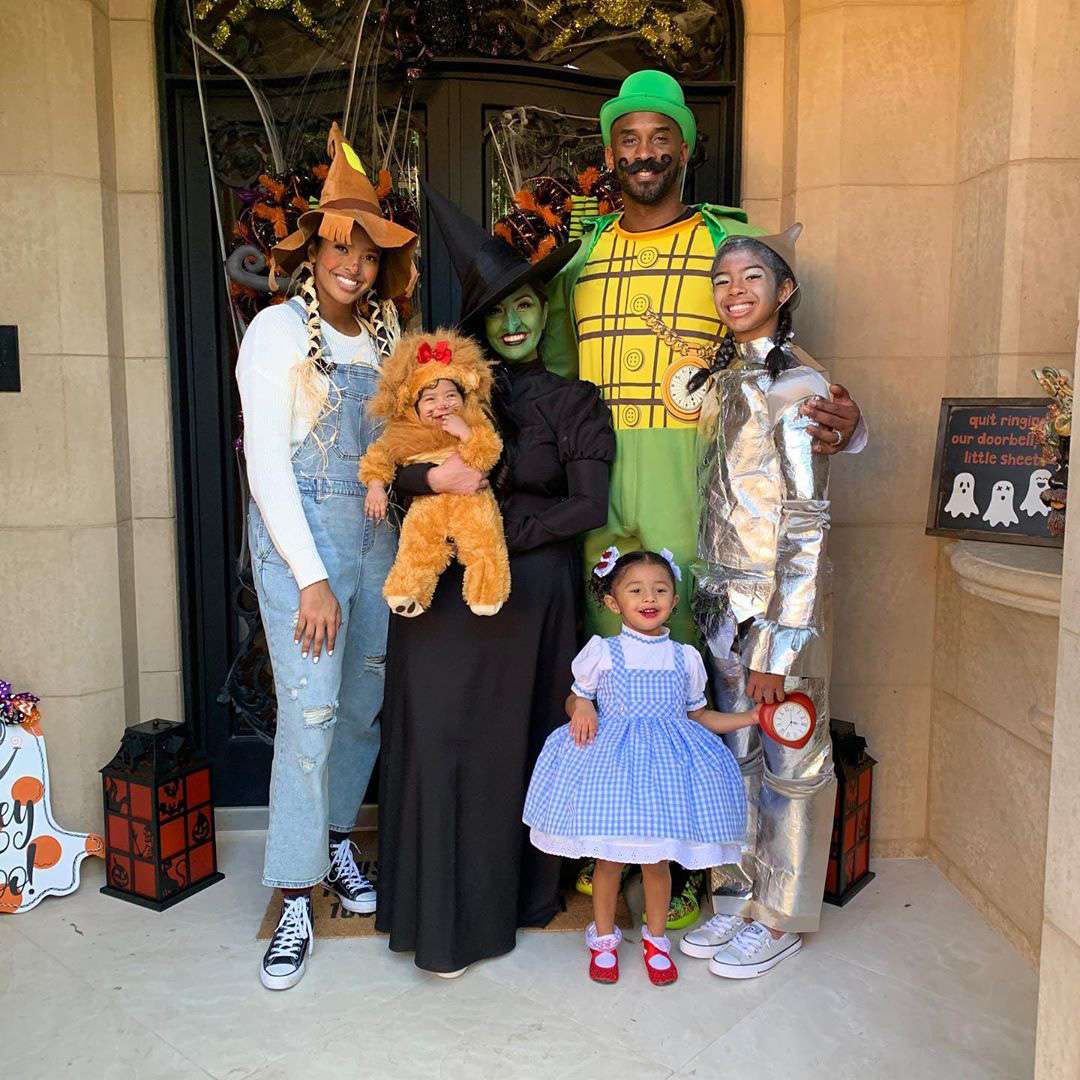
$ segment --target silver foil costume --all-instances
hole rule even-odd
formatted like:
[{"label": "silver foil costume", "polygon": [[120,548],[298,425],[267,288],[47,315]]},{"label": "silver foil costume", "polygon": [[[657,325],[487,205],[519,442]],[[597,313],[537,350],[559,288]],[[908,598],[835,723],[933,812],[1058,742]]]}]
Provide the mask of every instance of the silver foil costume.
[{"label": "silver foil costume", "polygon": [[818,719],[812,739],[801,750],[782,746],[752,727],[723,737],[741,765],[749,807],[747,847],[741,865],[713,868],[712,879],[714,910],[755,917],[774,929],[800,932],[818,929],[834,811],[835,785],[829,724],[827,639],[824,633],[827,565],[824,547],[829,526],[828,455],[813,455],[807,420],[798,407],[812,395],[829,396],[828,383],[805,352],[785,345],[793,366],[772,380],[762,365],[775,342],[765,338],[738,346],[739,362],[711,379],[699,418],[698,479],[701,502],[695,606],[703,634],[716,708],[729,712],[753,707],[745,692],[748,670],[785,675],[785,691],[801,691],[813,699]]}]

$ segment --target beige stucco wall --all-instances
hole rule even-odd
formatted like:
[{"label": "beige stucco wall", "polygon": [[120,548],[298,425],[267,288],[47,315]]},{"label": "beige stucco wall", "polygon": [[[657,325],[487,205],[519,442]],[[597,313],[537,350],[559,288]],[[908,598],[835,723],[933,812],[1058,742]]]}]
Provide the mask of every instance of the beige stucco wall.
[{"label": "beige stucco wall", "polygon": [[928,831],[930,854],[983,914],[1030,959],[1037,959],[1043,918],[1043,893],[1058,641],[1061,556],[1057,550],[979,543],[946,543],[940,560],[936,628]]},{"label": "beige stucco wall", "polygon": [[966,7],[963,3],[828,3],[806,0],[787,28],[782,221],[802,220],[806,226],[800,257],[806,292],[800,315],[800,337],[811,352],[857,397],[871,419],[872,445],[860,458],[834,458],[831,551],[836,568],[833,713],[856,722],[877,760],[872,835],[877,853],[916,854],[925,849],[936,543],[922,534],[938,402],[944,389],[948,337],[949,273],[954,211],[957,116]]},{"label": "beige stucco wall", "polygon": [[[946,391],[954,395],[1038,395],[1029,369],[1047,364],[1073,369],[1080,232],[1080,95],[1073,75],[1080,52],[1080,8],[1058,0],[971,0],[963,43]],[[1058,619],[990,602],[959,589],[943,543],[939,566],[928,830],[930,852],[986,915],[1030,956],[1038,957],[1043,929],[1043,892],[1052,748],[1057,749],[1061,720],[1055,720],[1054,686],[1058,636]],[[1062,624],[1069,617],[1063,601]]]},{"label": "beige stucco wall", "polygon": [[0,209],[9,250],[0,264],[0,322],[19,325],[23,387],[19,395],[0,395],[0,487],[8,508],[0,525],[0,579],[9,616],[0,622],[0,675],[41,695],[57,817],[67,825],[100,829],[100,793],[95,772],[115,750],[124,724],[157,715],[179,715],[176,572],[170,454],[171,442],[165,354],[162,238],[153,46],[148,4],[69,0],[29,5],[2,0],[0,10],[6,30],[0,50]]},{"label": "beige stucco wall", "polygon": [[[1040,964],[1040,981],[1035,1080],[1073,1080],[1080,1075],[1080,912],[1080,784],[1080,630],[1080,512],[1075,503],[1068,514],[1061,593],[1061,629],[1057,658],[1057,685],[1049,798],[1049,811]],[[1070,473],[1080,475],[1080,450],[1075,439],[1071,448]],[[1080,336],[1078,332],[1076,356],[1080,361]]]}]

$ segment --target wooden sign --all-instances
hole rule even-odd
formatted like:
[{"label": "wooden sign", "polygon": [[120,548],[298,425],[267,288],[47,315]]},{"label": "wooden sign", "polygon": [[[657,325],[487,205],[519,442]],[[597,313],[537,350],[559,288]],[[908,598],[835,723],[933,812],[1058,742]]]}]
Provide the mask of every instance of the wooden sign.
[{"label": "wooden sign", "polygon": [[[104,844],[101,836],[62,829],[55,823],[50,804],[49,771],[39,712],[35,707],[18,723],[0,722],[0,914],[25,913],[46,897],[66,895],[78,888],[81,862],[88,856],[104,856]],[[0,689],[9,684],[0,682]]]},{"label": "wooden sign", "polygon": [[1064,538],[1051,536],[1047,525],[1050,509],[1039,497],[1048,485],[1055,466],[1044,462],[1035,435],[1036,426],[1045,418],[1049,400],[1044,398],[947,398],[942,400],[926,530],[927,534],[975,540],[1061,547]]}]

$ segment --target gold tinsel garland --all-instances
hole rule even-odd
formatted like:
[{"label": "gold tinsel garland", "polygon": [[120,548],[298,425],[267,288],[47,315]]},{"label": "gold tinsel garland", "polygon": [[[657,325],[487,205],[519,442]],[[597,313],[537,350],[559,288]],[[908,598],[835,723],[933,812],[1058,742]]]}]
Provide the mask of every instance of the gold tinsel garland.
[{"label": "gold tinsel garland", "polygon": [[[223,13],[220,0],[199,0],[194,9],[196,22],[204,22],[213,17],[217,19],[211,34],[211,44],[218,49],[223,48],[229,40],[235,27],[249,17],[253,9],[266,12],[286,12],[296,24],[318,41],[327,42],[332,36],[317,20],[309,7],[301,0],[237,0]],[[346,0],[332,0],[335,7],[340,8]]]},{"label": "gold tinsel garland", "polygon": [[605,23],[614,29],[641,36],[658,54],[668,59],[673,50],[685,53],[692,49],[692,42],[680,28],[673,17],[655,5],[641,0],[593,0],[586,4],[574,3],[570,0],[552,0],[537,13],[537,22],[544,27],[560,16],[560,29],[552,42],[552,49],[556,51],[585,40],[586,31],[600,23]]},{"label": "gold tinsel garland", "polygon": [[[544,53],[552,57],[587,44],[589,32],[599,27],[602,33],[609,28],[618,37],[638,37],[659,57],[675,69],[694,53],[695,46],[682,24],[687,20],[686,12],[679,18],[661,4],[645,0],[553,0],[525,5],[535,13],[535,24],[543,28],[550,36]],[[194,11],[196,22],[210,25],[210,41],[215,48],[224,49],[235,31],[255,11],[280,14],[294,23],[314,40],[325,45],[334,38],[336,31],[327,28],[305,0],[196,0]],[[339,11],[348,0],[329,0]],[[491,5],[493,15],[499,15],[498,3]],[[481,3],[478,8],[484,10],[489,6]],[[684,5],[687,11],[695,5]]]}]

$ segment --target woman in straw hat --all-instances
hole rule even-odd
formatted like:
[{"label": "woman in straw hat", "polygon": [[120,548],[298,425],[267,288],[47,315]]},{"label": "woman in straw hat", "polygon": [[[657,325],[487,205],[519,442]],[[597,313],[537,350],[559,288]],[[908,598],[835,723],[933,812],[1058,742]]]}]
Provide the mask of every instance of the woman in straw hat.
[{"label": "woman in straw hat", "polygon": [[366,519],[356,465],[375,433],[364,407],[376,388],[381,359],[391,351],[400,333],[392,298],[404,295],[411,285],[416,234],[382,216],[376,194],[359,161],[335,123],[328,138],[331,164],[318,205],[300,216],[297,229],[273,250],[274,283],[292,280],[294,298],[259,312],[244,335],[236,371],[245,419],[244,443],[251,494],[248,524],[258,602],[274,672],[278,709],[263,882],[283,892],[281,918],[262,961],[261,980],[268,989],[287,989],[302,979],[313,944],[311,888],[323,882],[350,912],[372,912],[376,905],[375,889],[357,867],[349,838],[379,750],[377,715],[382,705],[387,614],[380,588],[395,555],[396,535],[389,524]]}]

